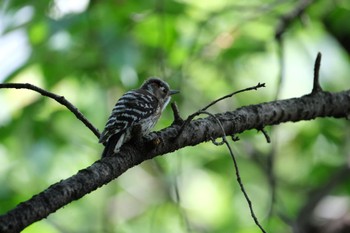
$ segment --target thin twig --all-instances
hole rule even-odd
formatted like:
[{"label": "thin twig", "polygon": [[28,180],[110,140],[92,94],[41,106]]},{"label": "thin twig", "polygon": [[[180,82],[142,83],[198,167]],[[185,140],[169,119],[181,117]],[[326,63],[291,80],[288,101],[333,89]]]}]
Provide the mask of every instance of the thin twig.
[{"label": "thin twig", "polygon": [[181,118],[178,107],[176,103],[177,102],[173,102],[172,104],[171,102],[171,106],[173,113],[174,120],[173,124],[179,124],[179,125],[183,124],[184,120]]},{"label": "thin twig", "polygon": [[220,141],[222,142],[218,142],[213,138],[211,138],[212,143],[217,146],[220,146],[224,144],[224,140]]},{"label": "thin twig", "polygon": [[4,84],[0,84],[0,89],[10,88],[21,89],[27,89],[32,90],[41,94],[42,95],[53,99],[70,110],[77,118],[95,134],[98,139],[100,136],[98,129],[93,126],[76,107],[63,97],[50,92],[31,84],[27,83],[2,83]]},{"label": "thin twig", "polygon": [[260,88],[265,87],[265,83],[258,83],[256,86],[250,87],[233,92],[218,99],[213,101],[209,104],[207,105],[203,108],[190,115],[185,121],[178,133],[179,134],[175,137],[179,137],[183,131],[184,129],[194,118],[195,117],[201,114],[207,110],[210,107],[222,100],[232,97],[233,95],[247,91],[254,90],[256,90]]},{"label": "thin twig", "polygon": [[200,114],[206,114],[214,118],[217,122],[221,129],[223,133],[222,139],[223,141],[218,143],[214,141],[215,146],[216,145],[220,145],[225,144],[227,147],[229,151],[231,157],[233,161],[236,174],[236,179],[245,198],[248,204],[250,211],[252,217],[255,223],[263,233],[267,233],[261,225],[255,214],[253,207],[253,205],[244,187],[240,174],[237,161],[230,145],[226,137],[225,131],[219,119],[213,114],[206,111],[200,111],[199,115]]},{"label": "thin twig", "polygon": [[[208,108],[212,106],[218,102],[227,98],[229,98],[236,94],[247,91],[253,90],[257,90],[259,88],[265,87],[265,83],[258,83],[256,86],[250,87],[236,91],[230,94],[224,96],[212,102],[197,112],[199,112],[206,111]],[[194,116],[199,115],[195,113],[191,115],[195,115],[191,118],[193,119]]]},{"label": "thin twig", "polygon": [[318,52],[315,62],[314,69],[314,76],[313,85],[312,94],[323,91],[320,85],[319,80],[319,73],[320,69],[321,61],[322,56],[320,52]]},{"label": "thin twig", "polygon": [[259,132],[260,130],[263,134],[267,142],[267,143],[271,143],[271,141],[270,137],[266,131],[263,127],[262,127],[258,129]]}]

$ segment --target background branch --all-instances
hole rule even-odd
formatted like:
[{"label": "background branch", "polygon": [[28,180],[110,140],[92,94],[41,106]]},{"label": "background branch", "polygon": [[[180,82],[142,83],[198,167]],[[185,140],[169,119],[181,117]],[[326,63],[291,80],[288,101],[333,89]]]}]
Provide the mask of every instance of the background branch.
[{"label": "background branch", "polygon": [[293,22],[304,14],[307,9],[314,1],[315,0],[300,0],[299,2],[294,9],[289,12],[281,17],[279,22],[276,28],[275,37],[279,41],[285,32]]},{"label": "background branch", "polygon": [[348,164],[345,164],[343,167],[339,168],[339,170],[330,176],[328,180],[321,186],[315,188],[309,192],[309,197],[305,204],[302,207],[299,212],[296,221],[294,225],[295,231],[297,233],[305,233],[313,231],[311,230],[309,225],[311,220],[312,214],[319,203],[323,198],[332,192],[336,188],[339,183],[344,183],[348,181],[350,177],[350,168]]}]

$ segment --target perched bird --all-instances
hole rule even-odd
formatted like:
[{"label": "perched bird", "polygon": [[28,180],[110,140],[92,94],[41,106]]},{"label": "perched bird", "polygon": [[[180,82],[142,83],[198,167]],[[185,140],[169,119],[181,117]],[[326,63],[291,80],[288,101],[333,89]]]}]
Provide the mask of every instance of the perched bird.
[{"label": "perched bird", "polygon": [[132,130],[134,126],[139,125],[142,136],[147,135],[155,125],[164,109],[171,99],[171,95],[178,93],[180,91],[174,90],[170,90],[169,86],[166,82],[156,78],[151,78],[146,80],[139,89],[128,91],[119,99],[115,105],[98,142],[104,144],[105,148],[102,154],[102,157],[111,156],[119,152],[122,145],[131,139],[132,135]]}]

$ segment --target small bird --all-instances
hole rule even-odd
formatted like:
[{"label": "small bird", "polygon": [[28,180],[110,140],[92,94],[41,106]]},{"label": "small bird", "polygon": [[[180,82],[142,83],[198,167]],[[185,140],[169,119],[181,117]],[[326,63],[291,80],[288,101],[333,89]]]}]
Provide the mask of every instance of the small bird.
[{"label": "small bird", "polygon": [[99,139],[99,143],[105,144],[105,148],[102,154],[102,157],[111,156],[119,152],[122,145],[131,139],[132,135],[132,130],[134,126],[139,125],[141,129],[140,131],[142,136],[147,135],[157,122],[162,112],[171,99],[171,95],[178,93],[180,92],[176,90],[171,90],[168,84],[164,81],[158,78],[150,78],[144,82],[140,88],[126,92],[116,103],[102,133]]}]

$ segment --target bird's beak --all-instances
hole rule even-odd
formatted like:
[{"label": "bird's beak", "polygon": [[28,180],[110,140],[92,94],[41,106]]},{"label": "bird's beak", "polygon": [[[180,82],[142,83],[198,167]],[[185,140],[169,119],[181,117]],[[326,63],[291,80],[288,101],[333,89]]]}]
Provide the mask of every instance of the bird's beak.
[{"label": "bird's beak", "polygon": [[172,95],[176,94],[180,92],[179,90],[170,90],[170,95]]}]

